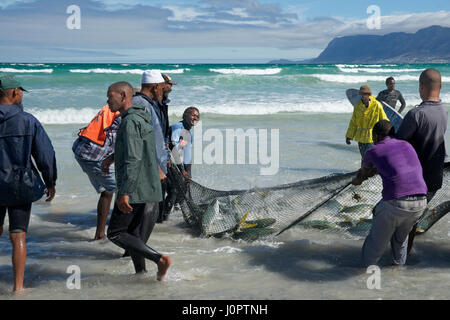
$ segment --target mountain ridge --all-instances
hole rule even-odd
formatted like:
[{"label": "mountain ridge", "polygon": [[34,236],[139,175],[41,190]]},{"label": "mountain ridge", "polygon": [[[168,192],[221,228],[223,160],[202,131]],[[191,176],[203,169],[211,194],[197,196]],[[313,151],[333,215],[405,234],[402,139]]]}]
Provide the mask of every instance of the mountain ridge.
[{"label": "mountain ridge", "polygon": [[324,64],[349,63],[365,64],[382,63],[412,64],[439,63],[450,63],[450,28],[437,25],[421,29],[414,33],[397,32],[384,35],[357,35],[338,37],[332,40],[317,58],[304,61],[276,60],[271,61],[268,63],[277,63],[277,61],[282,61],[286,64],[295,63],[309,63],[315,64],[320,63]]}]

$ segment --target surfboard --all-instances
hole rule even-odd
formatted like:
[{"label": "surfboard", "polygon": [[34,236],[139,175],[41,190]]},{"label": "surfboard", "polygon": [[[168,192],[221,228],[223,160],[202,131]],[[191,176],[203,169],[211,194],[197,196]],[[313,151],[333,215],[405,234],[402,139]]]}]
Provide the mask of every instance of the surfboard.
[{"label": "surfboard", "polygon": [[[403,117],[394,109],[384,102],[380,101],[386,114],[386,115],[394,127],[396,132],[397,132],[403,119]],[[346,90],[346,95],[351,104],[354,106],[361,100],[361,96],[359,94],[359,90],[355,89],[350,89]]]}]

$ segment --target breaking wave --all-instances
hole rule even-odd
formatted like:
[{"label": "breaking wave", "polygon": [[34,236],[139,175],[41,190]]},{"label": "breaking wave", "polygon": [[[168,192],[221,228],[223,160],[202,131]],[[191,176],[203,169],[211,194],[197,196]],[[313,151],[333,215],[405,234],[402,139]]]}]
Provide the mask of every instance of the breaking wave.
[{"label": "breaking wave", "polygon": [[6,68],[0,68],[0,72],[11,73],[53,73],[53,69],[24,69]]},{"label": "breaking wave", "polygon": [[[93,69],[74,69],[68,70],[72,73],[82,73],[89,74],[87,73],[104,74],[137,74],[142,75],[142,73],[146,70],[140,69],[124,69],[120,70],[110,69],[99,68],[95,68]],[[154,69],[152,70],[157,70],[161,72],[162,73],[177,74],[181,74],[185,72],[191,70],[187,68],[186,69],[182,69],[162,70]]]},{"label": "breaking wave", "polygon": [[[336,74],[312,74],[311,76],[318,79],[328,82],[343,83],[361,83],[371,81],[375,81],[373,82],[380,81],[385,82],[387,75],[382,76],[372,75],[354,75],[340,74],[342,75]],[[419,81],[419,75],[400,75],[395,77],[395,81]],[[442,77],[442,82],[450,82],[450,77]]]},{"label": "breaking wave", "polygon": [[348,73],[358,73],[362,72],[369,73],[396,73],[415,72],[420,72],[424,70],[422,69],[395,69],[375,68],[352,68],[338,67],[341,72]]},{"label": "breaking wave", "polygon": [[230,69],[225,68],[221,69],[209,69],[210,73],[211,72],[230,75],[228,74],[239,75],[272,75],[280,73],[282,70],[282,68],[278,68],[258,69]]}]

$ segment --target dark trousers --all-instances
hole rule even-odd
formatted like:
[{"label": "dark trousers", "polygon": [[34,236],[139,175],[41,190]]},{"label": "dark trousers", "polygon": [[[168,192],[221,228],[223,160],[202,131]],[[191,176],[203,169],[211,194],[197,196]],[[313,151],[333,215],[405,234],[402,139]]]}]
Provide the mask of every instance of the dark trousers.
[{"label": "dark trousers", "polygon": [[[170,213],[174,205],[180,202],[183,196],[179,189],[179,186],[177,186],[177,180],[173,171],[174,169],[168,171],[166,182],[166,196],[164,200],[164,216],[167,217]],[[185,168],[190,177],[191,175],[191,167],[190,165]],[[186,181],[183,177],[184,184]]]},{"label": "dark trousers", "polygon": [[158,206],[159,210],[159,213],[157,221],[158,223],[162,223],[164,221],[164,217],[166,212],[166,205],[164,199],[166,197],[167,187],[168,189],[167,179],[163,182],[161,182],[161,188],[162,192],[163,200],[159,202]]},{"label": "dark trousers", "polygon": [[146,271],[145,264],[145,259],[149,259],[156,263],[158,263],[162,255],[150,247],[145,244],[152,231],[158,215],[158,203],[154,203],[134,204],[130,204],[134,210],[127,214],[120,211],[115,202],[108,228],[107,235],[108,239],[118,246],[128,251],[132,259],[136,273]]},{"label": "dark trousers", "polygon": [[0,206],[0,226],[3,226],[6,214],[8,210],[9,222],[9,229],[10,233],[14,233],[27,232],[29,224],[32,204],[31,203],[27,204],[14,206]]}]

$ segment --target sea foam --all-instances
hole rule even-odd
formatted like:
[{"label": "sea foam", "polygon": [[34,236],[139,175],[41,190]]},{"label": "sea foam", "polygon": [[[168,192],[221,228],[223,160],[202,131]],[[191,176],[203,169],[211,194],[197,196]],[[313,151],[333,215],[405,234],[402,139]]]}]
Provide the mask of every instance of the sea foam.
[{"label": "sea foam", "polygon": [[221,69],[209,69],[210,72],[213,72],[222,74],[245,75],[272,75],[280,73],[283,70],[280,68],[256,69],[232,69],[225,68]]},{"label": "sea foam", "polygon": [[[375,82],[380,81],[385,82],[388,75],[379,76],[377,75],[354,75],[340,74],[342,75],[336,74],[312,74],[311,76],[319,79],[323,81],[339,83],[362,83],[370,81],[374,81]],[[419,75],[400,75],[395,77],[395,81],[419,81]],[[442,82],[450,82],[450,77],[446,77],[442,77]]]},{"label": "sea foam", "polygon": [[[385,82],[387,76],[363,75],[353,76],[355,75],[323,74],[312,74],[311,76],[323,81],[339,83],[362,83],[370,81],[380,81]],[[401,75],[396,77],[395,76],[396,81],[418,81],[420,76],[408,75]]]},{"label": "sea foam", "polygon": [[[74,69],[68,70],[72,73],[81,73],[110,74],[137,74],[142,75],[142,73],[146,70],[140,69],[123,69],[119,70],[111,69],[97,68],[93,68],[95,69]],[[187,68],[185,69],[180,69],[164,70],[154,69],[152,70],[157,70],[162,73],[177,74],[181,74],[185,72],[191,70]]]},{"label": "sea foam", "polygon": [[24,69],[6,68],[0,68],[0,72],[13,73],[53,73],[53,69]]},{"label": "sea foam", "polygon": [[369,73],[396,73],[415,72],[420,72],[424,70],[422,69],[396,69],[376,68],[352,68],[338,67],[341,72],[348,73],[358,73],[362,72]]},{"label": "sea foam", "polygon": [[[351,104],[345,99],[337,101],[327,101],[298,103],[290,102],[270,102],[272,103],[256,102],[231,101],[223,104],[209,105],[204,105],[200,104],[196,105],[202,114],[230,115],[266,115],[289,112],[305,112],[344,113],[348,113],[353,111]],[[84,108],[45,109],[37,108],[32,108],[24,110],[34,115],[42,124],[86,124],[91,121],[98,111],[98,109],[90,108]],[[171,105],[169,108],[169,115],[181,118],[188,105]],[[245,108],[241,107],[245,104]]]},{"label": "sea foam", "polygon": [[90,122],[97,113],[99,109],[89,108],[75,108],[55,109],[51,109],[31,108],[29,109],[25,109],[25,111],[30,113],[36,117],[41,123],[46,124],[86,124]]}]

